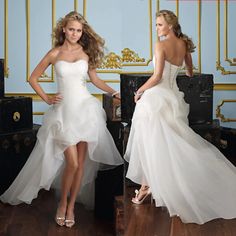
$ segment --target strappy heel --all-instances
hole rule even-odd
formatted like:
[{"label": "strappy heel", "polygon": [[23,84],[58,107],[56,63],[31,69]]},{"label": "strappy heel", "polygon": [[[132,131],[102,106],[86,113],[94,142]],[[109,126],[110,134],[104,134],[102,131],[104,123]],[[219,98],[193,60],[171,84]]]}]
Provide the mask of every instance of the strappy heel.
[{"label": "strappy heel", "polygon": [[65,226],[71,228],[73,225],[74,227],[75,221],[74,219],[73,219],[66,219],[65,222]]},{"label": "strappy heel", "polygon": [[74,227],[75,221],[75,217],[74,213],[69,215],[68,212],[67,213],[68,215],[66,215],[65,224],[66,227],[71,228],[73,225]]},{"label": "strappy heel", "polygon": [[142,199],[138,199],[138,195],[140,194],[140,191],[146,191],[144,190],[140,190],[142,189],[138,190],[136,188],[135,192],[135,196],[136,197],[132,198],[132,202],[139,205],[143,203],[146,198],[150,195],[151,195],[151,204],[153,201],[152,195],[149,187],[145,195],[143,195]]},{"label": "strappy heel", "polygon": [[60,226],[64,226],[65,224],[65,216],[61,216],[57,211],[55,218],[56,223]]}]

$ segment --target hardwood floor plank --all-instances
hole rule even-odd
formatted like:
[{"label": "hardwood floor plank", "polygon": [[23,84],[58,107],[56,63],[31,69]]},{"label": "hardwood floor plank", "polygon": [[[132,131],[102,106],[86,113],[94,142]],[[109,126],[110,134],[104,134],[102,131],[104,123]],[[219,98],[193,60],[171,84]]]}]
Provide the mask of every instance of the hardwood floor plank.
[{"label": "hardwood floor plank", "polygon": [[76,203],[75,210],[75,216],[76,222],[75,226],[71,228],[61,227],[56,224],[54,220],[54,216],[57,208],[58,199],[55,192],[53,190],[49,191],[44,191],[40,191],[38,198],[34,200],[31,205],[21,204],[16,206],[12,206],[5,204],[0,203],[0,236],[61,236],[59,235],[68,236],[111,236],[115,235],[114,224],[112,221],[109,221],[95,218],[93,211],[85,209],[81,204]]},{"label": "hardwood floor plank", "polygon": [[125,236],[144,236],[142,235],[149,236],[236,236],[236,219],[228,220],[220,219],[216,219],[201,225],[189,223],[190,224],[185,224],[181,221],[179,217],[169,217],[169,214],[166,208],[155,207],[155,205],[150,203],[148,199],[143,204],[139,205],[133,204],[130,199],[134,196],[134,189],[136,188],[129,185],[125,189],[124,205],[125,219]]}]

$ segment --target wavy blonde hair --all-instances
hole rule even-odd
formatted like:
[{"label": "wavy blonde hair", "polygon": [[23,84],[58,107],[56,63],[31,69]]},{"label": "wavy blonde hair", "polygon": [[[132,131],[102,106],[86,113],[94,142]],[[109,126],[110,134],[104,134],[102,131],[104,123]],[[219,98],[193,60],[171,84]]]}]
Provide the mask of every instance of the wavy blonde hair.
[{"label": "wavy blonde hair", "polygon": [[89,59],[89,67],[92,68],[98,68],[101,63],[104,56],[104,47],[105,41],[95,32],[82,15],[75,11],[73,11],[69,13],[64,17],[59,19],[53,32],[54,47],[62,46],[65,40],[65,34],[63,31],[63,27],[65,27],[69,21],[77,21],[82,24],[82,35],[78,42],[83,48],[84,52],[88,55]]},{"label": "wavy blonde hair", "polygon": [[162,10],[156,13],[156,17],[158,17],[163,16],[166,22],[170,25],[171,25],[174,32],[176,36],[177,37],[183,39],[185,42],[187,47],[187,51],[191,53],[192,52],[194,52],[195,48],[196,48],[191,38],[190,38],[185,34],[182,33],[181,27],[179,23],[178,18],[172,11],[166,10]]}]

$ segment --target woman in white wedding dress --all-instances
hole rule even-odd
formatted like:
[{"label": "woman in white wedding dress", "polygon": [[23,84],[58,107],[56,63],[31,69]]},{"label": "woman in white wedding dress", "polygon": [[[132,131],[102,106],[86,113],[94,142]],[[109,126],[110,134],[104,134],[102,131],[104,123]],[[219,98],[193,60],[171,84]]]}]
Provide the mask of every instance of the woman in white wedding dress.
[{"label": "woman in white wedding dress", "polygon": [[[56,177],[62,175],[61,186],[61,196],[55,219],[58,225],[71,227],[75,224],[74,215],[74,205],[78,192],[80,193],[81,201],[86,204],[93,204],[87,200],[94,196],[93,191],[90,187],[96,176],[97,170],[107,168],[112,168],[111,166],[123,164],[123,160],[120,155],[106,126],[106,116],[100,102],[87,91],[86,82],[88,76],[93,84],[104,91],[111,93],[119,98],[119,94],[98,77],[96,73],[96,68],[101,61],[103,54],[104,40],[98,35],[93,30],[82,16],[76,12],[71,12],[58,22],[54,32],[55,43],[55,47],[46,54],[32,73],[30,79],[30,84],[36,92],[45,102],[51,106],[44,116],[43,123],[37,134],[37,142],[28,160],[23,168],[12,184],[0,198],[4,202],[14,205],[23,202],[30,204],[33,199],[37,197],[39,190],[43,188],[48,190]],[[50,64],[54,65],[58,84],[58,93],[54,96],[50,97],[46,94],[38,83],[38,79]]]},{"label": "woman in white wedding dress", "polygon": [[218,218],[223,218],[228,219],[236,217],[236,168],[222,155],[218,149],[195,133],[188,125],[187,119],[189,108],[183,98],[183,93],[179,91],[176,82],[176,77],[183,63],[185,63],[187,75],[192,76],[192,61],[190,53],[194,51],[194,46],[191,40],[181,32],[181,28],[178,22],[178,19],[173,12],[166,10],[162,10],[157,14],[156,25],[158,37],[164,36],[166,38],[155,45],[154,68],[154,73],[146,83],[139,88],[135,96],[136,107],[133,116],[131,129],[126,151],[125,158],[129,163],[127,174],[127,178],[141,185],[140,191],[136,190],[136,195],[131,201],[136,204],[141,204],[147,196],[152,195],[155,201],[157,207],[164,206],[168,209],[170,216],[178,215],[183,222],[202,224],[210,220]]}]

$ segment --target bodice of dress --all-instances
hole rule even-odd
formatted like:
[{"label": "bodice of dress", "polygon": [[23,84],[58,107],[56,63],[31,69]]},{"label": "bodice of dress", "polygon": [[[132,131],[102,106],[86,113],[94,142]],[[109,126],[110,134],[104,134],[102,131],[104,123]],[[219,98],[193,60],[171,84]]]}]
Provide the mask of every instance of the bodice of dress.
[{"label": "bodice of dress", "polygon": [[85,96],[89,95],[86,85],[86,81],[88,77],[88,63],[85,59],[81,59],[74,62],[69,62],[62,60],[57,61],[55,64],[55,69],[58,87],[58,92],[62,95],[64,100],[68,98],[69,99],[74,98],[72,99],[76,99],[78,96],[81,100],[85,94]]},{"label": "bodice of dress", "polygon": [[[158,86],[164,87],[172,89],[178,89],[176,81],[176,78],[181,67],[179,66],[177,66],[165,60],[165,63],[161,80],[159,81]],[[155,69],[155,61],[153,57],[153,63]]]}]

